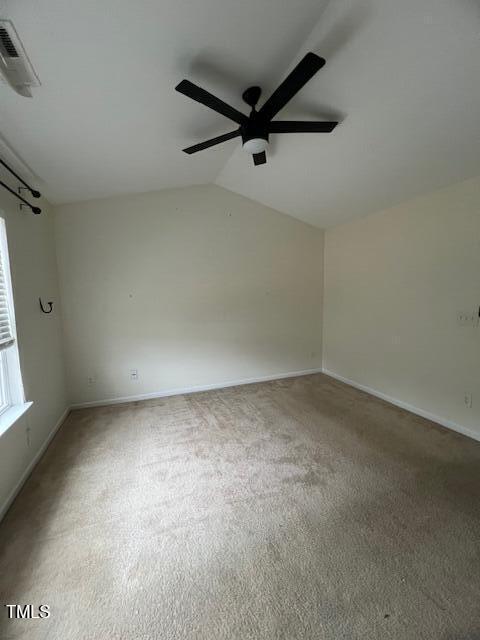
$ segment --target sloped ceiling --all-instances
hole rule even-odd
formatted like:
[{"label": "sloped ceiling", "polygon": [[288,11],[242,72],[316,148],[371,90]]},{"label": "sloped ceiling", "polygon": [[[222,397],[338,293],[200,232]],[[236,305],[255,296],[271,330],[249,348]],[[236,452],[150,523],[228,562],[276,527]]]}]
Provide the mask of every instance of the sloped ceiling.
[{"label": "sloped ceiling", "polygon": [[[309,0],[135,0],[113,0],[70,2],[63,0],[11,0],[1,5],[1,16],[12,19],[41,80],[32,100],[20,97],[5,86],[0,86],[0,133],[38,176],[46,196],[55,204],[115,195],[212,182],[320,227],[337,224],[439,187],[480,173],[480,8],[477,0]],[[186,76],[245,112],[240,93],[250,84],[261,84],[266,97],[308,49],[326,57],[327,64],[278,117],[303,119],[339,118],[342,124],[330,135],[285,135],[272,138],[267,165],[254,167],[237,139],[190,157],[182,153],[181,148],[232,129],[231,122],[173,91],[177,82]]]}]

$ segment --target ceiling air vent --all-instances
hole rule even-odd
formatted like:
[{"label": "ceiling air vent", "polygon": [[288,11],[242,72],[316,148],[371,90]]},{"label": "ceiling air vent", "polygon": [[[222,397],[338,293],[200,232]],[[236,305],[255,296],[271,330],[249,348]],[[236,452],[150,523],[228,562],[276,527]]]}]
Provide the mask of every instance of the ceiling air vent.
[{"label": "ceiling air vent", "polygon": [[6,57],[15,57],[13,58],[19,57],[14,45],[7,31],[4,26],[0,26],[0,40],[2,47],[2,54]]},{"label": "ceiling air vent", "polygon": [[28,57],[16,31],[11,21],[7,20],[0,20],[0,74],[7,83],[19,94],[26,97],[32,97],[31,87],[36,87],[40,85],[39,80]]}]

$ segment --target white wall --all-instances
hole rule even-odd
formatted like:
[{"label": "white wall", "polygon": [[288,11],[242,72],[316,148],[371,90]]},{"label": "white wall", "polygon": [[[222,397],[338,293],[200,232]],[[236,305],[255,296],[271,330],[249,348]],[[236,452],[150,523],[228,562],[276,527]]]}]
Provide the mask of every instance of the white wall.
[{"label": "white wall", "polygon": [[[28,211],[20,211],[16,199],[0,190],[0,215],[5,218],[6,223],[14,298],[20,360],[26,399],[34,403],[28,412],[0,437],[0,517],[25,472],[43,446],[67,407],[65,375],[61,342],[60,313],[52,218],[46,202],[41,202],[43,213],[37,217]],[[40,310],[38,300],[39,295],[45,300],[54,300],[56,305],[55,313],[44,315]],[[31,430],[30,446],[27,445],[26,428]]]},{"label": "white wall", "polygon": [[[324,232],[216,186],[211,185],[85,202],[55,208],[57,248],[64,318],[67,364],[72,402],[81,403],[211,385],[311,369],[321,367],[321,344]],[[130,380],[130,369],[138,369],[139,380]]]},{"label": "white wall", "polygon": [[[474,179],[436,192],[362,219],[327,231],[325,241],[325,265],[324,368],[336,374],[452,423],[480,438],[480,328],[457,325],[457,311],[478,311],[480,304],[480,179]],[[473,394],[473,407],[468,409],[464,403],[464,391]]]}]

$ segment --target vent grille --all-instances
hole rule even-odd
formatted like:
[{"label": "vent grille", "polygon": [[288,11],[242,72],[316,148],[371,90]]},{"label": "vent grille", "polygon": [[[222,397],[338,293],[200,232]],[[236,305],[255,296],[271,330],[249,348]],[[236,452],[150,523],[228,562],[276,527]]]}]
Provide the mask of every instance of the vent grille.
[{"label": "vent grille", "polygon": [[10,20],[4,19],[0,19],[0,76],[17,94],[27,97],[32,97],[32,93],[31,88],[40,86],[40,82],[31,63],[13,24]]},{"label": "vent grille", "polygon": [[0,27],[0,41],[3,46],[3,48],[8,57],[13,58],[18,58],[19,55],[7,31],[4,27]]}]

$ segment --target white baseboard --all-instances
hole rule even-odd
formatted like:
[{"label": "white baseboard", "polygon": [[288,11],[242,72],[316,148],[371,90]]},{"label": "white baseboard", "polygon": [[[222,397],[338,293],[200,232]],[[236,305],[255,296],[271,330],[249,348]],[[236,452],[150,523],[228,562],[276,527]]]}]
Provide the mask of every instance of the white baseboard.
[{"label": "white baseboard", "polygon": [[480,441],[480,435],[468,428],[419,408],[413,406],[407,403],[387,395],[374,389],[351,380],[327,369],[323,369],[324,374],[335,379],[383,400],[387,402],[420,416],[447,428],[462,434],[475,440]]},{"label": "white baseboard", "polygon": [[70,409],[78,409],[92,407],[112,405],[158,398],[194,393],[250,384],[300,376],[309,375],[322,372],[322,368],[315,368],[313,369],[303,370],[252,378],[242,379],[211,384],[180,388],[176,388],[150,393],[131,396],[119,397],[72,404]]},{"label": "white baseboard", "polygon": [[41,458],[55,435],[62,425],[70,412],[70,407],[67,407],[64,411],[47,437],[23,473],[20,479],[0,508],[0,521],[1,521],[12,503]]}]

